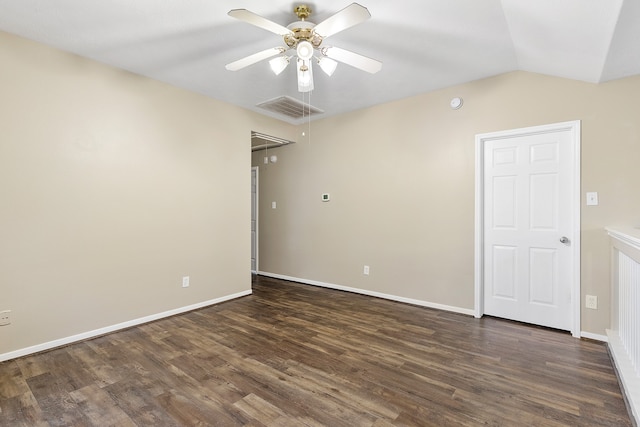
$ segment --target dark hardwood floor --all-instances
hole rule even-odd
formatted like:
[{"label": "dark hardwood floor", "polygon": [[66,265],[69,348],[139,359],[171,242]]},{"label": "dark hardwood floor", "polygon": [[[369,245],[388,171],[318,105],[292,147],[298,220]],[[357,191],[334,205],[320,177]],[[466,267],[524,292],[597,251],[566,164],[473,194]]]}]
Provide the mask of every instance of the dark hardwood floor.
[{"label": "dark hardwood floor", "polygon": [[482,319],[257,276],[253,295],[39,354],[0,363],[0,426],[378,426],[632,426],[604,343],[574,339],[569,334],[491,318]]}]

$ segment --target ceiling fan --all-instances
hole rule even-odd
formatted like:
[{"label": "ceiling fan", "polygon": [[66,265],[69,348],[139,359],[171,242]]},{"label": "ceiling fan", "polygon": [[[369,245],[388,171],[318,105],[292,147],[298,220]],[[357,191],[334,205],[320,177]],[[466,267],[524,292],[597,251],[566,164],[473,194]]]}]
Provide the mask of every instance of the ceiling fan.
[{"label": "ceiling fan", "polygon": [[236,71],[263,60],[277,56],[269,61],[270,67],[276,75],[281,73],[294,58],[297,67],[298,87],[299,92],[308,92],[313,90],[312,62],[315,60],[323,71],[328,75],[332,75],[337,66],[337,61],[373,74],[379,71],[382,66],[381,62],[347,50],[322,44],[325,39],[339,32],[363,22],[371,17],[366,7],[353,3],[318,24],[307,21],[312,11],[307,5],[301,5],[294,8],[294,12],[300,20],[292,23],[285,27],[245,9],[234,9],[228,12],[228,15],[283,37],[284,46],[269,48],[225,65],[227,70]]}]

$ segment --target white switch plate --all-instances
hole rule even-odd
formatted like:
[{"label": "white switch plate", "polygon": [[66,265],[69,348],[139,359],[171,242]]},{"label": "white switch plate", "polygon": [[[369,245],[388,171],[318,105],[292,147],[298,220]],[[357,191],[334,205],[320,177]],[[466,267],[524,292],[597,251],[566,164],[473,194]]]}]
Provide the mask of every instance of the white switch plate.
[{"label": "white switch plate", "polygon": [[184,276],[182,279],[182,287],[184,288],[189,287],[190,283],[190,277],[188,276]]},{"label": "white switch plate", "polygon": [[598,205],[598,193],[596,192],[587,192],[586,195],[586,205],[590,206],[594,206]]},{"label": "white switch plate", "polygon": [[597,296],[591,295],[586,295],[585,303],[585,307],[591,309],[597,309],[598,307],[598,300]]},{"label": "white switch plate", "polygon": [[276,209],[277,205],[278,204],[274,201],[272,201],[272,206],[271,204],[272,209]]},{"label": "white switch plate", "polygon": [[365,265],[363,269],[363,274],[365,275],[369,275],[369,266],[367,265]]},{"label": "white switch plate", "polygon": [[269,162],[269,158],[265,156],[263,162],[265,163],[263,164],[268,164]]}]

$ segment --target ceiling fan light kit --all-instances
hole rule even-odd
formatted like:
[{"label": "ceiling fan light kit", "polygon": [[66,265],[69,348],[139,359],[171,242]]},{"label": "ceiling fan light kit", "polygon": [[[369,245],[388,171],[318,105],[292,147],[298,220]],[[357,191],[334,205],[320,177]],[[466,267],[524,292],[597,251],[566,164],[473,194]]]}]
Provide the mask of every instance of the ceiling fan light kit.
[{"label": "ceiling fan light kit", "polygon": [[286,56],[280,56],[275,58],[274,58],[269,61],[270,66],[275,75],[278,75],[284,71],[288,65],[290,61],[290,57]]},{"label": "ceiling fan light kit", "polygon": [[[227,70],[236,71],[276,55],[282,55],[270,60],[269,64],[273,72],[278,75],[286,69],[292,57],[296,56],[298,87],[299,92],[308,92],[313,90],[312,58],[316,60],[321,69],[329,76],[333,74],[339,61],[343,63],[373,74],[381,70],[382,62],[339,48],[322,46],[323,41],[328,37],[362,22],[372,17],[366,7],[353,3],[317,25],[307,20],[312,11],[307,5],[300,5],[294,8],[294,12],[298,17],[299,21],[290,24],[286,27],[271,21],[245,9],[235,9],[228,12],[230,16],[261,28],[281,36],[286,47],[278,47],[267,49],[225,65]],[[288,57],[285,53],[295,49],[295,54]]]},{"label": "ceiling fan light kit", "polygon": [[296,49],[297,55],[300,59],[307,61],[313,56],[313,47],[310,42],[306,41],[300,41],[297,45]]},{"label": "ceiling fan light kit", "polygon": [[337,67],[337,62],[333,60],[330,58],[323,56],[323,57],[316,59],[318,60],[318,64],[323,71],[324,72],[329,76],[333,76],[332,75]]},{"label": "ceiling fan light kit", "polygon": [[298,58],[297,61],[298,69],[297,73],[298,81],[298,90],[301,92],[311,92],[314,88],[311,65],[309,61]]}]

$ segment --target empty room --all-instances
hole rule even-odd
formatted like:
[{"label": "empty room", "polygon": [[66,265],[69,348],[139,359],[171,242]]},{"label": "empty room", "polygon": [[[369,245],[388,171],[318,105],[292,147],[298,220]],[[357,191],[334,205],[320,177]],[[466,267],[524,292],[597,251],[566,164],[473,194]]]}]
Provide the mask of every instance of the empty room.
[{"label": "empty room", "polygon": [[523,2],[516,0],[413,0],[360,2],[150,1],[110,2],[3,0],[0,9],[0,425],[15,426],[477,426],[634,426],[640,417],[640,191],[640,110],[633,97],[640,95],[640,3],[630,0],[583,0]]}]

